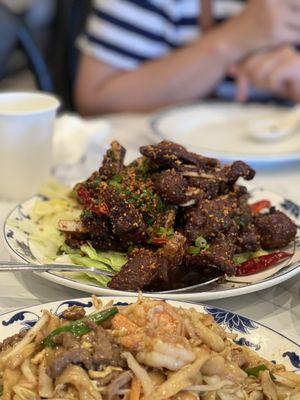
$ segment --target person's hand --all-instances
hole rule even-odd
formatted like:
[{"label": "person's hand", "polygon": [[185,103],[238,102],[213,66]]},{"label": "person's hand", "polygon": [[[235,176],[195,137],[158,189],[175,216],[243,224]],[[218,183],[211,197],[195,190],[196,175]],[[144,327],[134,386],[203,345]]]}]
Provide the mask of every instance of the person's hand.
[{"label": "person's hand", "polygon": [[252,52],[288,43],[300,43],[300,0],[249,0],[243,12],[230,20],[227,24],[227,33],[237,45],[241,53],[241,58]]},{"label": "person's hand", "polygon": [[261,53],[254,55],[241,64],[237,66],[232,67],[230,73],[235,77],[237,84],[236,99],[239,101],[246,101],[248,97],[249,87],[252,86],[258,89],[264,90],[283,98],[294,101],[300,101],[300,53],[290,46],[285,46],[275,50]]}]

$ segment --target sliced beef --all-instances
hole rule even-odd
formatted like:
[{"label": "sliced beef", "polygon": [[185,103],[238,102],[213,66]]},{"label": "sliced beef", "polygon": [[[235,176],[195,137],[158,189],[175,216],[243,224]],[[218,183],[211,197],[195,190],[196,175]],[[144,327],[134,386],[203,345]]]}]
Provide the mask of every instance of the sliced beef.
[{"label": "sliced beef", "polygon": [[95,323],[87,320],[86,323],[90,328],[92,332],[89,336],[88,341],[93,345],[92,357],[93,365],[97,367],[97,368],[101,365],[111,365],[117,367],[124,367],[126,364],[125,360],[121,356],[121,350],[118,345],[113,343],[113,338],[102,326]]},{"label": "sliced beef", "polygon": [[50,363],[47,368],[47,373],[49,377],[55,379],[60,376],[64,369],[68,367],[71,364],[79,365],[83,365],[86,370],[91,369],[93,366],[92,356],[89,350],[80,348],[76,348],[71,350],[65,351],[55,357]]},{"label": "sliced beef", "polygon": [[168,209],[162,213],[158,213],[156,218],[153,222],[152,228],[155,233],[160,227],[167,229],[173,229],[175,221],[176,215],[176,211],[175,207],[168,207]]},{"label": "sliced beef", "polygon": [[174,268],[178,267],[182,264],[184,257],[186,245],[186,238],[180,233],[176,232],[173,237],[168,240],[166,244],[155,253],[150,250],[144,248],[140,249],[136,249],[130,253],[130,257],[128,262],[116,276],[115,275],[108,284],[109,287],[121,290],[134,290],[149,289],[149,291],[154,284],[155,288],[160,282],[165,287],[169,280],[169,276],[172,272]]},{"label": "sliced beef", "polygon": [[113,141],[110,148],[107,152],[103,159],[102,165],[99,170],[99,174],[102,179],[106,181],[110,179],[115,175],[120,173],[124,167],[124,159],[126,151],[117,141]]},{"label": "sliced beef", "polygon": [[[294,239],[296,232],[296,225],[283,213],[272,210],[267,214],[253,215],[248,204],[249,196],[247,189],[236,184],[239,178],[252,180],[256,172],[248,165],[241,161],[222,167],[218,160],[198,155],[171,141],[163,141],[157,144],[140,147],[141,156],[125,167],[124,163],[125,149],[117,142],[112,142],[111,146],[104,158],[101,168],[74,188],[79,203],[83,210],[80,221],[62,221],[67,244],[77,248],[88,242],[96,249],[127,252],[129,258],[127,263],[108,285],[112,288],[122,290],[165,290],[171,282],[170,276],[183,276],[184,271],[193,276],[193,269],[198,272],[194,275],[199,277],[198,267],[203,268],[202,275],[213,265],[230,275],[234,273],[235,268],[232,260],[235,253],[256,251],[260,247],[267,249],[278,249],[284,247]],[[197,254],[185,254],[185,248],[196,245],[195,240],[201,236],[207,241],[209,248],[203,249]]]},{"label": "sliced beef", "polygon": [[53,342],[57,345],[61,346],[68,350],[71,349],[79,348],[80,345],[73,334],[74,333],[68,332],[62,332],[53,338]]},{"label": "sliced beef", "polygon": [[62,313],[62,317],[65,319],[73,321],[84,318],[86,313],[83,307],[74,305],[70,307]]},{"label": "sliced beef", "polygon": [[216,237],[220,233],[240,234],[245,230],[252,221],[252,216],[251,211],[247,203],[248,199],[248,194],[243,189],[235,188],[233,191],[226,195],[220,196],[214,199],[205,199],[198,202],[196,206],[190,208],[185,214],[185,219],[186,223],[185,228],[185,233],[190,241],[194,242],[197,237],[201,236],[207,239]]},{"label": "sliced beef", "polygon": [[187,151],[184,147],[174,143],[170,141],[163,141],[155,145],[142,146],[140,149],[141,154],[142,154],[149,159],[152,167],[166,169],[179,167],[182,163],[188,164],[192,164],[202,168],[206,170],[219,166],[219,161],[215,159],[211,158],[204,157],[200,155]]},{"label": "sliced beef", "polygon": [[271,209],[269,213],[265,214],[259,214],[255,216],[254,221],[255,226],[257,231],[260,236],[260,240],[262,248],[267,249],[278,249],[282,248],[286,246],[293,240],[294,240],[297,232],[297,228],[294,222],[286,215],[282,212],[274,209]]},{"label": "sliced beef", "polygon": [[122,290],[126,291],[127,290],[132,291],[141,289],[152,282],[157,276],[159,265],[157,259],[155,255],[152,251],[145,248],[136,249],[131,252],[128,262],[124,265],[119,273],[113,277],[111,281],[108,284],[109,287],[113,289]]},{"label": "sliced beef", "polygon": [[178,232],[175,232],[174,236],[169,240],[167,242],[162,248],[158,250],[156,254],[157,260],[159,267],[157,278],[165,283],[170,282],[170,276],[175,268],[180,267],[183,261],[185,253],[187,240],[185,236]]},{"label": "sliced beef", "polygon": [[202,199],[206,198],[211,199],[217,197],[220,193],[224,193],[222,189],[224,185],[224,177],[220,175],[221,168],[217,168],[207,172],[196,166],[192,165],[183,165],[178,169],[188,182],[188,186],[193,188],[200,189]]},{"label": "sliced beef", "polygon": [[172,170],[167,170],[155,175],[153,178],[153,181],[155,190],[163,199],[172,204],[177,205],[184,203],[189,200],[189,199],[186,193],[188,186],[187,180],[182,175],[180,172],[176,172],[173,168]]},{"label": "sliced beef", "polygon": [[111,230],[111,225],[110,227],[109,221],[102,216],[96,215],[90,212],[83,212],[81,216],[81,220],[84,227],[87,232],[91,235],[101,238],[105,239],[107,238],[114,239],[114,236]]},{"label": "sliced beef", "polygon": [[193,242],[195,241],[197,237],[201,236],[207,239],[215,237],[221,232],[227,232],[235,228],[236,224],[233,217],[235,211],[237,207],[237,202],[231,199],[225,198],[225,199],[219,198],[212,200],[205,200],[199,203],[186,213],[186,221],[185,232],[189,240]]},{"label": "sliced beef", "polygon": [[242,161],[235,161],[233,164],[224,168],[223,172],[227,179],[228,184],[232,186],[233,185],[235,184],[240,177],[243,178],[248,181],[253,179],[255,175],[255,170],[254,170],[247,164]]},{"label": "sliced beef", "polygon": [[236,252],[238,253],[249,252],[253,252],[257,251],[260,247],[260,236],[259,236],[255,227],[253,224],[249,224],[246,229],[243,229],[237,236],[236,243],[235,243],[237,247]]},{"label": "sliced beef", "polygon": [[103,216],[87,213],[83,213],[81,217],[82,222],[84,226],[88,233],[86,237],[86,241],[90,242],[94,248],[103,250],[122,251],[126,251],[127,246],[122,245],[120,238],[115,235],[112,231],[112,228],[109,220]]},{"label": "sliced beef", "polygon": [[66,238],[65,243],[70,247],[75,249],[79,249],[83,244],[84,246],[87,242],[89,243],[96,249],[97,249],[105,251],[120,251],[122,252],[127,251],[128,246],[127,246],[123,243],[121,243],[119,238],[109,238],[109,237],[106,239],[98,237],[95,235],[88,235],[84,240],[75,238],[70,235],[69,234]]},{"label": "sliced beef", "polygon": [[234,241],[234,237],[231,238],[230,236],[221,235],[209,244],[211,245],[208,250],[204,250],[197,254],[186,254],[185,262],[188,267],[198,268],[214,266],[224,272],[230,276],[235,274],[235,266],[232,260],[233,255],[235,254],[236,248]]},{"label": "sliced beef", "polygon": [[128,243],[135,243],[144,241],[147,237],[146,232],[147,227],[144,221],[141,213],[125,200],[123,196],[110,186],[103,186],[101,193],[104,201],[108,208],[108,217],[110,221],[113,233],[121,239],[121,241]]},{"label": "sliced beef", "polygon": [[59,347],[47,367],[47,373],[51,378],[55,378],[59,376],[65,368],[72,364],[81,365],[86,369],[97,369],[102,365],[106,366],[109,365],[117,367],[126,367],[126,362],[121,356],[122,349],[118,345],[113,342],[113,337],[101,326],[89,320],[85,320],[86,325],[92,330],[81,340],[89,343],[89,348],[82,348],[82,343],[80,340],[76,340],[75,336],[69,332],[62,333],[53,338],[54,343]]}]

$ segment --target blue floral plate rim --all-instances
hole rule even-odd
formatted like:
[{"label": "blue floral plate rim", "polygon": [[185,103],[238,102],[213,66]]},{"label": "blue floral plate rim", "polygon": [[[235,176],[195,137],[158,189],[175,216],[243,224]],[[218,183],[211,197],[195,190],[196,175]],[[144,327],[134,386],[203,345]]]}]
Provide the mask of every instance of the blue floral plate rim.
[{"label": "blue floral plate rim", "polygon": [[[277,194],[251,184],[249,184],[249,191],[255,201],[265,197],[273,201],[271,202],[293,218],[298,226],[298,237],[296,241],[297,253],[294,257],[298,257],[290,265],[287,270],[283,270],[276,276],[248,284],[237,284],[235,286],[228,282],[227,286],[218,287],[214,286],[208,287],[206,291],[198,292],[191,292],[180,294],[167,294],[163,296],[159,294],[149,294],[153,297],[162,297],[174,300],[193,301],[206,301],[221,298],[232,297],[258,291],[276,285],[300,273],[300,206],[297,204]],[[32,246],[24,236],[20,247],[16,240],[12,237],[14,233],[18,235],[18,228],[9,226],[9,220],[15,218],[28,218],[28,208],[37,197],[46,200],[42,195],[36,194],[19,204],[10,212],[5,221],[3,228],[3,235],[4,241],[12,257],[27,262],[38,262],[32,252]],[[73,288],[79,290],[103,296],[121,296],[136,295],[137,293],[124,292],[110,289],[96,285],[92,283],[84,283],[77,281],[66,275],[62,276],[49,272],[39,274],[40,276],[58,284]],[[30,253],[30,256],[26,255],[27,249]]]}]

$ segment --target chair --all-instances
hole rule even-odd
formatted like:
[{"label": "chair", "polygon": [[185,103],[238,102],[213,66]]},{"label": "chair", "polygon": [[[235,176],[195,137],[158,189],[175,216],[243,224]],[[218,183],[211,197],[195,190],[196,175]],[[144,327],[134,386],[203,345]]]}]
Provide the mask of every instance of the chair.
[{"label": "chair", "polygon": [[54,19],[53,34],[49,48],[48,63],[54,85],[55,92],[62,98],[66,109],[73,110],[74,106],[72,96],[74,82],[76,74],[79,53],[76,44],[76,39],[83,30],[87,16],[90,10],[91,5],[91,1],[87,0],[57,0],[56,15]]},{"label": "chair", "polygon": [[0,8],[0,15],[8,22],[8,26],[12,27],[16,37],[16,44],[25,56],[28,63],[28,67],[34,76],[38,90],[56,93],[61,98],[63,108],[69,110],[74,110],[72,98],[73,85],[75,79],[78,57],[78,51],[76,47],[76,39],[83,29],[85,21],[90,9],[90,0],[56,0],[56,12],[53,21],[50,40],[46,54],[43,53],[35,41],[22,15],[17,15],[1,3]]},{"label": "chair", "polygon": [[[0,12],[2,21],[7,21],[7,25],[10,29],[10,38],[12,46],[15,39],[17,45],[23,53],[28,63],[29,68],[32,72],[36,80],[37,87],[44,91],[53,92],[54,88],[50,74],[44,58],[40,51],[40,50],[32,36],[22,16],[15,14],[3,4],[0,4]],[[10,47],[5,55],[8,59],[10,55],[9,53],[14,47]]]}]

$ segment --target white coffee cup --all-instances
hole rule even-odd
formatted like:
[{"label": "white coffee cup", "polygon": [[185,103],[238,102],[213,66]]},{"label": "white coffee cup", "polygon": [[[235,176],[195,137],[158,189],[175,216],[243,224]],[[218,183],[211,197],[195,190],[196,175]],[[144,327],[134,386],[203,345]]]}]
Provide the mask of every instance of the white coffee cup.
[{"label": "white coffee cup", "polygon": [[23,199],[37,192],[40,186],[49,179],[52,159],[52,138],[55,116],[60,103],[56,97],[52,95],[40,92],[9,92],[0,94],[0,198],[9,199]]}]

